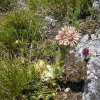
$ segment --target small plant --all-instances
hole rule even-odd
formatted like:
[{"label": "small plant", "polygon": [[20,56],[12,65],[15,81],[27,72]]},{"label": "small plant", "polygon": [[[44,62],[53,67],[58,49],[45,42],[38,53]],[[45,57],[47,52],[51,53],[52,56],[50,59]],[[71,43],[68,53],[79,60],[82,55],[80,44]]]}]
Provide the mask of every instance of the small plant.
[{"label": "small plant", "polygon": [[70,47],[72,47],[76,44],[80,37],[79,33],[76,31],[74,27],[68,27],[64,26],[66,27],[62,28],[62,30],[58,32],[58,36],[57,34],[55,39],[58,41],[60,49],[60,59],[59,59],[61,63],[65,60],[66,55],[69,51]]}]

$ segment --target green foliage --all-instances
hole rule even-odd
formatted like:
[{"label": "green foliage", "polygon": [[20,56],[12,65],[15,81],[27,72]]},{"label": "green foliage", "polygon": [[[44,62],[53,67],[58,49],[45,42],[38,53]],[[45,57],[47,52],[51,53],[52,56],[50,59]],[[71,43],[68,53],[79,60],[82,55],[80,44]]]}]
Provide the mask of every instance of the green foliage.
[{"label": "green foliage", "polygon": [[[55,41],[50,39],[44,39],[40,36],[44,33],[41,33],[41,27],[42,22],[38,14],[34,13],[35,12],[30,10],[26,11],[24,11],[20,12],[15,10],[14,11],[8,12],[4,14],[1,14],[0,20],[2,24],[0,26],[0,42],[2,42],[5,47],[6,48],[11,52],[13,52],[18,55],[21,53],[22,55],[26,57],[26,61],[37,59],[45,59],[46,61],[49,60],[49,62],[54,62],[55,60],[56,48],[57,46]],[[41,25],[40,23],[41,21]]]},{"label": "green foliage", "polygon": [[[31,43],[32,40],[36,40],[38,37],[39,39],[40,33],[39,29],[40,21],[38,17],[33,15],[31,11],[30,10],[30,14],[29,11],[25,11],[21,12],[15,10],[8,13],[4,14],[0,14],[2,15],[1,17],[1,21],[3,18],[2,24],[0,27],[1,31],[0,32],[0,42],[3,42],[4,44],[9,50],[19,52],[25,52],[25,49],[27,52],[28,47]],[[4,20],[3,16],[4,17],[6,18]]]},{"label": "green foliage", "polygon": [[26,0],[26,2],[31,10],[33,11],[37,11],[38,10],[39,11],[41,9],[38,9],[41,4],[40,0]]},{"label": "green foliage", "polygon": [[3,10],[5,12],[9,10],[16,4],[17,0],[0,0],[0,9],[3,13]]},{"label": "green foliage", "polygon": [[[25,99],[25,100],[29,99],[36,100],[43,99],[48,100],[52,97],[53,98],[55,98],[56,94],[54,93],[56,92],[53,87],[53,82],[51,81],[50,83],[42,81],[41,78],[41,73],[37,73],[39,72],[35,70],[35,68],[34,64],[26,63],[22,63],[20,58],[13,57],[13,59],[12,59],[8,57],[9,58],[3,58],[6,56],[1,56],[0,59],[0,99],[3,100],[1,99],[13,100],[11,99],[16,100],[20,100],[18,99],[22,100]],[[3,53],[4,51],[5,53],[5,51],[2,46]],[[7,54],[2,54],[5,55]],[[58,76],[58,73],[57,74]]]},{"label": "green foliage", "polygon": [[[28,99],[33,100],[50,100],[50,98],[54,98],[51,100],[56,100],[54,99],[56,95],[54,90],[53,87],[50,87],[49,84],[48,84],[41,82],[36,82],[38,83],[34,83],[31,87],[32,90],[32,87],[35,91],[35,93],[30,93],[26,95],[23,95],[23,98],[26,100]],[[54,96],[54,94],[55,94],[55,95]]]},{"label": "green foliage", "polygon": [[[31,55],[31,59],[35,59],[33,60],[37,59],[35,60],[42,59],[43,59],[50,64],[53,64],[55,62],[56,58],[56,54],[58,46],[57,47],[56,41],[49,39],[41,39],[37,41],[35,40],[32,41],[32,48],[34,49],[31,49],[31,54],[29,56]],[[27,53],[28,55],[28,52]]]},{"label": "green foliage", "polygon": [[13,60],[15,61],[9,61],[11,60],[6,61],[5,59],[5,61],[1,60],[0,63],[0,98],[1,96],[3,100],[3,98],[6,99],[14,99],[14,100],[18,97],[20,98],[22,94],[22,92],[21,94],[22,90],[26,89],[28,86],[27,84],[33,80],[34,81],[38,76],[36,75],[39,75],[35,72],[34,67],[35,66],[29,65],[28,66],[24,64],[23,66],[18,59]]},{"label": "green foliage", "polygon": [[56,51],[57,47],[58,49],[56,42],[53,40],[49,39],[45,39],[45,42],[44,40],[42,45],[44,45],[43,50],[43,54],[47,61],[51,62],[52,63],[56,62],[55,61],[57,49]]},{"label": "green foliage", "polygon": [[62,21],[62,18],[68,16],[66,17],[72,18],[76,17],[74,18],[80,18],[82,14],[83,15],[86,14],[89,7],[91,6],[92,0],[44,0],[44,3],[48,6],[50,11],[56,18],[60,18]]}]

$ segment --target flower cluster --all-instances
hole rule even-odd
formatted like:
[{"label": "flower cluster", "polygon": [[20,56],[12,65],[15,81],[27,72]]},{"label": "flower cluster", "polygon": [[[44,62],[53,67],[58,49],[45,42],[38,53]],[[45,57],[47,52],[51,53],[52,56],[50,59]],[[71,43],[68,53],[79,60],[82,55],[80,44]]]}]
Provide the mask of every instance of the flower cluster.
[{"label": "flower cluster", "polygon": [[66,26],[59,31],[58,32],[58,36],[57,34],[55,38],[59,43],[59,45],[63,45],[68,46],[66,45],[74,46],[76,44],[80,37],[79,33],[75,30],[75,27],[67,26],[69,27]]},{"label": "flower cluster", "polygon": [[85,58],[86,57],[89,55],[89,49],[88,48],[84,48],[82,52],[82,54]]}]

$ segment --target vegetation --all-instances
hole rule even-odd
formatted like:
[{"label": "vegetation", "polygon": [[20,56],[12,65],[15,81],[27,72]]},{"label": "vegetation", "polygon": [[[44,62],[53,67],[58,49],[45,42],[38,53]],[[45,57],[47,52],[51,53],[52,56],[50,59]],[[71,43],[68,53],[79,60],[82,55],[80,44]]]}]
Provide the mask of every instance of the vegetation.
[{"label": "vegetation", "polygon": [[16,4],[17,0],[0,0],[0,10],[1,12],[5,12],[11,10],[13,7],[14,9],[14,7]]},{"label": "vegetation", "polygon": [[62,0],[64,1],[58,0],[44,0],[44,1],[48,6],[50,11],[56,18],[60,18],[60,19],[67,16],[68,18],[72,18],[76,19],[83,18],[88,15],[89,9],[92,5],[93,0],[87,0],[89,1],[85,0]]},{"label": "vegetation", "polygon": [[[83,34],[87,31],[85,27],[85,23],[89,24],[88,26],[92,26],[90,24],[93,23],[92,25],[95,31],[95,29],[94,25],[97,26],[100,24],[100,22],[96,20],[93,22],[87,22],[87,18],[94,19],[92,18],[98,19],[99,16],[95,15],[96,11],[92,8],[91,3],[92,5],[93,0],[29,0],[23,1],[25,8],[26,9],[22,9],[17,5],[19,4],[19,0],[1,0],[0,3],[0,59],[0,100],[62,100],[62,94],[66,93],[71,94],[73,98],[69,99],[70,97],[69,95],[67,98],[68,100],[72,100],[75,96],[77,92],[81,95],[77,95],[77,99],[81,100],[82,92],[81,88],[76,88],[76,86],[72,86],[69,84],[80,82],[85,80],[87,76],[86,73],[86,63],[84,62],[76,62],[77,59],[76,59],[74,55],[69,55],[69,51],[72,46],[75,46],[77,41],[80,37],[79,38],[77,34],[76,36],[75,34],[79,32]],[[47,30],[43,29],[44,26],[45,28],[45,18],[46,16],[50,16],[56,20],[58,21],[56,22],[60,25],[47,28]],[[71,38],[64,30],[64,28],[62,30],[58,27],[63,27],[62,24],[72,26],[71,29],[68,26],[65,30],[67,29],[71,32],[73,31],[76,33],[74,34],[70,32]],[[67,34],[68,36],[68,40],[69,44],[65,43],[63,46],[59,45],[61,41],[60,42],[61,38],[63,43],[64,43],[64,39],[67,40]],[[60,40],[55,38],[57,35],[57,30],[59,30],[58,35],[60,34]],[[71,44],[71,40],[76,39],[75,44]],[[60,32],[64,33],[63,36]],[[76,30],[74,30],[75,26]],[[51,32],[49,35],[49,31]]]}]

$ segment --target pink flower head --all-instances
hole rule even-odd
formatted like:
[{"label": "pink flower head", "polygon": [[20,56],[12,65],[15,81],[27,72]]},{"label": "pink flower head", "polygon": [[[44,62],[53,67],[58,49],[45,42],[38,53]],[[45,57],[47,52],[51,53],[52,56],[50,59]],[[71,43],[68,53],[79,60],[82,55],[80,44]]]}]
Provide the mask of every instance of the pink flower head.
[{"label": "pink flower head", "polygon": [[62,28],[59,32],[58,30],[58,36],[57,34],[55,39],[59,42],[59,45],[67,45],[74,46],[77,42],[79,40],[80,36],[76,30],[74,29],[76,28],[69,26],[71,27],[64,26],[66,27]]},{"label": "pink flower head", "polygon": [[89,49],[88,48],[84,48],[82,52],[82,55],[86,57],[89,55]]}]

